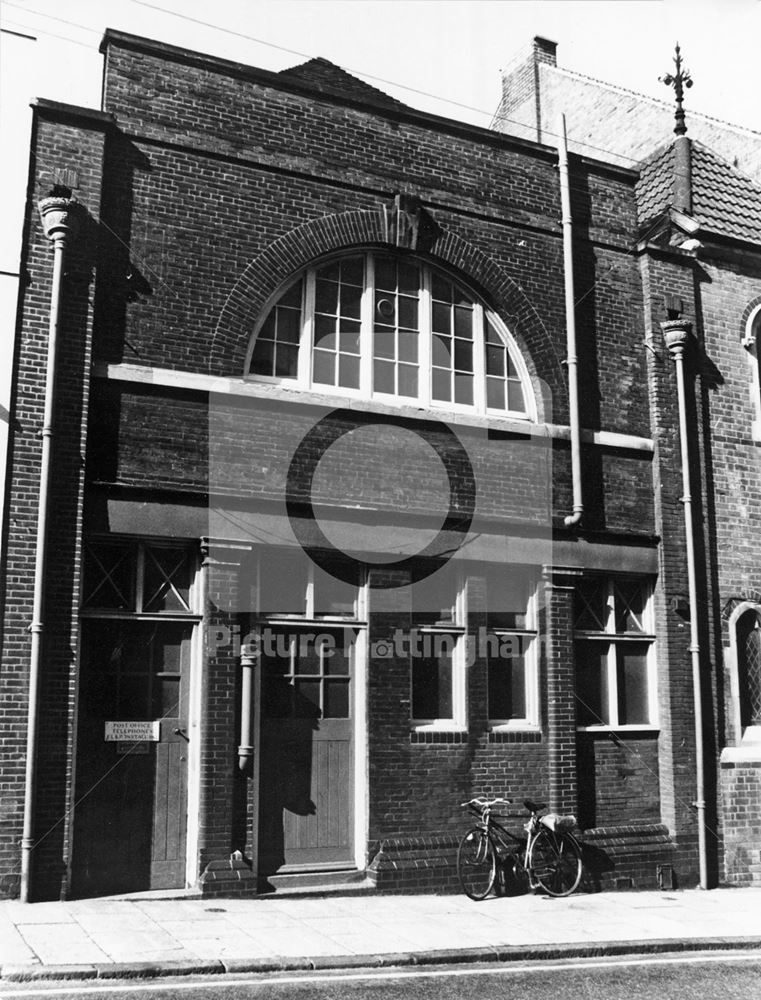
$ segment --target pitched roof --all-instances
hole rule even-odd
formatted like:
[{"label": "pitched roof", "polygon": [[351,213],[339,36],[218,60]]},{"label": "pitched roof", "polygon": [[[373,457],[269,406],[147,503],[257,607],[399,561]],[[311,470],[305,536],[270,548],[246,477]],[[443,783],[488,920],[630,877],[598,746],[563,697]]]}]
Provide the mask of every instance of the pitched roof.
[{"label": "pitched roof", "polygon": [[640,176],[636,184],[637,209],[639,222],[643,224],[659,215],[670,205],[672,200],[674,147],[672,142],[658,149],[640,164]]},{"label": "pitched roof", "polygon": [[[761,243],[761,186],[703,144],[693,140],[691,146],[692,215],[706,231],[730,237]],[[657,217],[672,204],[674,164],[674,142],[656,151],[640,165],[640,177],[636,186],[639,223],[644,224]]]},{"label": "pitched roof", "polygon": [[692,180],[693,214],[708,231],[761,243],[761,187],[731,164],[700,143],[692,142]]},{"label": "pitched roof", "polygon": [[302,83],[319,92],[370,103],[383,107],[401,109],[406,108],[406,105],[347,72],[328,60],[318,57],[297,66],[281,71],[279,75]]}]

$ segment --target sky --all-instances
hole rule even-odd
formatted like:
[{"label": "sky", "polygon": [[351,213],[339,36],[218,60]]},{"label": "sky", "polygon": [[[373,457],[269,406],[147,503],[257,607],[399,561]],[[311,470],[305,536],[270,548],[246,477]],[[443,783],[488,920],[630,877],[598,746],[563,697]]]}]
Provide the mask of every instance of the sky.
[{"label": "sky", "polygon": [[526,49],[538,33],[558,42],[558,65],[668,101],[671,92],[657,79],[672,68],[673,46],[678,39],[694,82],[685,106],[761,131],[757,83],[758,42],[761,37],[761,4],[751,0],[492,0],[218,0],[183,0],[0,0],[0,184],[5,195],[4,224],[0,232],[0,407],[7,407],[9,358],[16,295],[15,284],[28,165],[29,101],[36,97],[99,108],[102,62],[98,47],[106,26],[276,71],[318,55],[327,58],[415,108],[487,127],[499,102],[501,71]]}]

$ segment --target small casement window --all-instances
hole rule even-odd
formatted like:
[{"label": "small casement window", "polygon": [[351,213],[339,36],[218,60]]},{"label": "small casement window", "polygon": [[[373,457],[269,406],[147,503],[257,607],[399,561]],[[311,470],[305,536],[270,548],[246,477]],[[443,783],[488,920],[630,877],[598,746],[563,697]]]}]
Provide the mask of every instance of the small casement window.
[{"label": "small casement window", "polygon": [[533,398],[525,365],[504,323],[471,291],[444,272],[412,256],[369,252],[335,258],[307,269],[284,289],[254,333],[246,364],[246,374],[253,378],[320,392],[344,394],[444,408],[534,418]]},{"label": "small casement window", "polygon": [[260,553],[257,563],[254,606],[260,619],[303,619],[307,621],[356,620],[364,616],[362,608],[362,581],[357,571],[352,582],[348,564],[343,563],[336,575],[319,568],[300,550],[281,550],[273,548]]},{"label": "small casement window", "polygon": [[411,711],[413,728],[417,730],[465,730],[467,723],[465,684],[466,656],[466,611],[463,581],[457,569],[448,564],[411,588],[411,629],[409,635],[400,639],[402,650],[406,641],[411,670]]},{"label": "small casement window", "polygon": [[486,570],[486,627],[476,636],[479,655],[485,657],[487,665],[487,690],[489,725],[492,730],[535,727],[539,725],[538,706],[535,577],[529,568],[511,565],[496,565]]},{"label": "small casement window", "polygon": [[748,359],[750,366],[750,389],[752,400],[754,418],[752,432],[753,439],[761,442],[761,305],[757,305],[753,310],[747,320],[742,343],[748,353]]},{"label": "small casement window", "polygon": [[93,540],[85,543],[84,564],[83,612],[99,614],[122,614],[182,616],[193,614],[192,589],[196,567],[195,551],[187,545],[152,543],[122,540]]},{"label": "small casement window", "polygon": [[640,728],[654,726],[656,721],[654,642],[650,588],[646,580],[614,577],[584,579],[577,587],[575,597],[575,643],[577,722],[580,727]]},{"label": "small casement window", "polygon": [[740,718],[740,723],[743,731],[750,727],[761,727],[761,611],[750,609],[740,616],[736,624],[736,639]]}]

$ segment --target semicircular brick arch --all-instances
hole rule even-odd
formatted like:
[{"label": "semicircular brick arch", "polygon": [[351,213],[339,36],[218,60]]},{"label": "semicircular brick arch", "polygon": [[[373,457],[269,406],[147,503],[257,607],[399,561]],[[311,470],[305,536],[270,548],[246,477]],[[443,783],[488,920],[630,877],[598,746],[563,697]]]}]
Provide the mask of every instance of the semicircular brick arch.
[{"label": "semicircular brick arch", "polygon": [[[396,246],[389,240],[386,214],[380,209],[376,211],[358,210],[327,216],[304,224],[286,233],[250,262],[230,293],[218,320],[209,357],[209,371],[214,374],[238,374],[242,372],[251,333],[256,323],[279,289],[292,275],[322,256],[338,250],[381,245]],[[566,401],[566,388],[558,352],[538,313],[521,287],[506,271],[482,250],[450,231],[435,226],[425,243],[425,254],[434,263],[439,262],[457,270],[469,281],[476,284],[504,320],[525,360],[534,387],[540,420],[553,420],[546,410],[549,401],[541,383],[548,384],[552,399]]]}]

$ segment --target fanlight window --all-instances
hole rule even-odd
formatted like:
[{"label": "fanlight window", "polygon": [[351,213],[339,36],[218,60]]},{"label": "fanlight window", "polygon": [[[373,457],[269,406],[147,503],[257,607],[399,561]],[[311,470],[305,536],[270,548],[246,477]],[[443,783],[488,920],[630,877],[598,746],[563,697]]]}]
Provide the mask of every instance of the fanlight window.
[{"label": "fanlight window", "polygon": [[429,405],[532,417],[531,395],[525,366],[502,322],[471,293],[447,275],[413,258],[368,252],[332,260],[307,270],[282,293],[255,334],[247,365],[248,375],[318,391],[336,389],[352,395],[414,401]]}]

